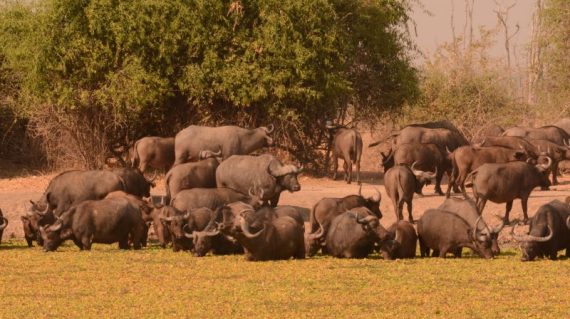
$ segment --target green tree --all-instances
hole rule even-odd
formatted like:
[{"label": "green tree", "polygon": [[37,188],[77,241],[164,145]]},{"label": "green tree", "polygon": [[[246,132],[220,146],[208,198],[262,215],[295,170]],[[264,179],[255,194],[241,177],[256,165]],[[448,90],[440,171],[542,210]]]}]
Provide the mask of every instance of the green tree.
[{"label": "green tree", "polygon": [[[407,101],[413,101],[418,95],[416,71],[410,63],[414,48],[406,28],[409,21],[410,4],[405,0],[251,0],[136,1],[92,0],[46,0],[29,5],[12,5],[0,13],[0,54],[6,57],[6,63],[20,78],[18,113],[30,118],[31,128],[42,140],[50,162],[69,157],[79,159],[81,166],[99,167],[115,144],[128,142],[145,135],[172,135],[188,124],[232,124],[254,126],[270,122],[276,123],[279,146],[302,161],[317,164],[322,156],[317,150],[325,142],[324,123],[325,119],[350,117],[354,120],[370,120],[370,115],[389,110],[397,110]],[[66,138],[72,141],[61,145]]]}]

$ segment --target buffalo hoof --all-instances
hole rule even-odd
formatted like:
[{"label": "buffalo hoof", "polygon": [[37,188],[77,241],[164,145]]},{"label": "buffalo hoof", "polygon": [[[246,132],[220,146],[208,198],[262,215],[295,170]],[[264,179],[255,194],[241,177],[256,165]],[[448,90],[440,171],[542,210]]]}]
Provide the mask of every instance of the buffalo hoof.
[{"label": "buffalo hoof", "polygon": [[442,196],[445,194],[440,190],[435,190],[434,194]]}]

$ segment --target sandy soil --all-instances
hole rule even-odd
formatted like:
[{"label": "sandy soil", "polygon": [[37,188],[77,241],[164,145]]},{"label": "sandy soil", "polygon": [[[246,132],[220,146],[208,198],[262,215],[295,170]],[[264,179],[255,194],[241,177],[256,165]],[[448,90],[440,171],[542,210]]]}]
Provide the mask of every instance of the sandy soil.
[{"label": "sandy soil", "polygon": [[[30,206],[29,199],[38,199],[54,174],[10,179],[0,179],[0,207],[10,222],[4,234],[4,238],[23,237],[22,226],[19,218]],[[281,197],[280,205],[295,205],[310,208],[320,199],[326,197],[341,197],[357,193],[359,186],[355,183],[349,185],[340,180],[334,181],[328,178],[312,178],[301,175],[300,180],[303,189],[299,192],[293,193],[284,192]],[[363,172],[363,186],[362,191],[365,196],[374,194],[374,187],[378,188],[382,195],[381,209],[383,213],[382,223],[386,226],[392,224],[395,220],[394,210],[390,201],[385,192],[381,172]],[[537,188],[532,194],[529,200],[529,215],[532,216],[539,206],[552,200],[557,199],[563,200],[570,195],[570,176],[561,178],[561,185],[551,187],[551,191],[541,191]],[[415,195],[413,206],[413,214],[415,219],[419,218],[426,209],[438,207],[443,201],[445,197],[433,195],[433,186],[429,186],[424,189],[425,197]],[[492,225],[500,224],[500,220],[496,216],[504,216],[504,204],[488,203],[483,215],[485,220]],[[518,200],[516,200],[510,218],[522,218],[522,210]],[[156,188],[151,191],[153,195],[164,195],[163,181],[159,180]],[[501,241],[505,242],[507,232],[503,232]],[[403,216],[407,216],[406,209]],[[447,188],[446,184],[443,189]]]}]

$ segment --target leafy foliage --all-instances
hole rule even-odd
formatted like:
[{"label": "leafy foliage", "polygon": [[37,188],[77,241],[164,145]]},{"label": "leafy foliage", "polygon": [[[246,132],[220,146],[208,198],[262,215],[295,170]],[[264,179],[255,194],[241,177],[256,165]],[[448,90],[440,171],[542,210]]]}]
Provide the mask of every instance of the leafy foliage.
[{"label": "leafy foliage", "polygon": [[[414,48],[406,29],[410,7],[406,0],[333,0],[179,1],[48,0],[30,5],[11,5],[0,14],[0,55],[4,55],[10,69],[20,76],[21,95],[26,96],[18,111],[31,119],[34,127],[44,126],[47,116],[35,121],[37,114],[49,108],[69,117],[68,131],[80,128],[84,115],[102,112],[111,124],[97,131],[108,146],[128,143],[144,135],[173,135],[188,124],[233,124],[252,126],[273,122],[277,124],[280,146],[305,162],[320,157],[314,150],[325,141],[324,122],[327,118],[344,117],[350,108],[354,120],[369,119],[369,114],[397,109],[407,101],[415,99],[418,91],[416,73],[409,60]],[[85,166],[98,166],[104,154],[97,154],[98,160],[79,160]],[[64,155],[62,149],[47,157],[55,161]],[[71,144],[95,148],[69,137],[76,142]]]}]

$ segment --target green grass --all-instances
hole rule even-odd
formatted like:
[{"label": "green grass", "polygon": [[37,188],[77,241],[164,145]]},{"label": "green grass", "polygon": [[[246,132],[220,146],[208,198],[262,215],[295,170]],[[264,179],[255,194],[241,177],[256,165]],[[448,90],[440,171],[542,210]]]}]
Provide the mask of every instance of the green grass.
[{"label": "green grass", "polygon": [[91,252],[79,252],[75,246],[68,245],[53,253],[45,253],[38,247],[29,249],[20,241],[9,241],[0,247],[0,318],[121,318],[252,317],[360,317],[439,317],[443,318],[548,317],[567,317],[570,312],[570,260],[551,261],[545,260],[522,263],[518,251],[510,250],[494,260],[471,258],[468,252],[462,259],[419,259],[404,261],[383,261],[376,256],[363,260],[342,260],[329,257],[318,257],[305,260],[270,262],[246,262],[242,256],[196,258],[188,254],[153,248],[137,251],[118,251],[115,246],[95,245]]}]

